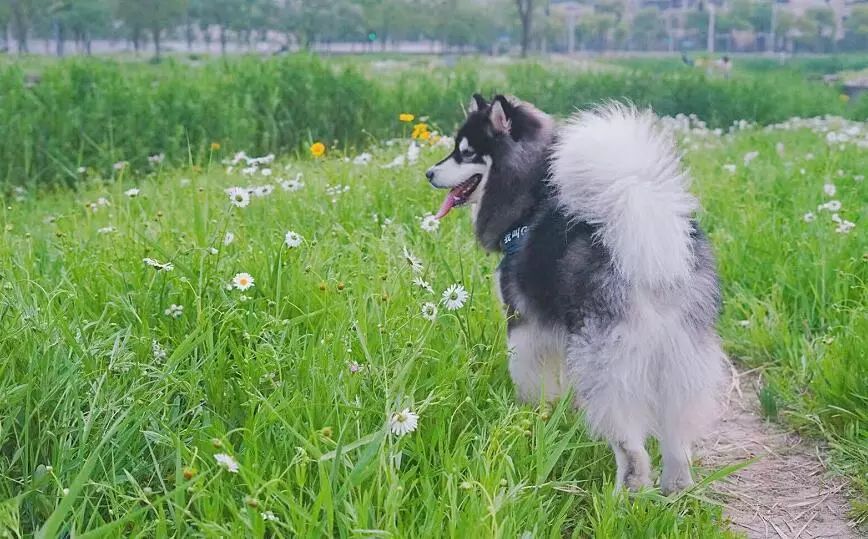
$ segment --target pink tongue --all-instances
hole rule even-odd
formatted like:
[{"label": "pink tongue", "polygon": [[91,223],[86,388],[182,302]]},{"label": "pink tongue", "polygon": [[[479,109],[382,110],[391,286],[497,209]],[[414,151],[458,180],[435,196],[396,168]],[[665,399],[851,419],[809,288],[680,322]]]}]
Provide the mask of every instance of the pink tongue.
[{"label": "pink tongue", "polygon": [[439,220],[443,218],[453,207],[456,201],[452,191],[449,191],[435,216],[435,219]]}]

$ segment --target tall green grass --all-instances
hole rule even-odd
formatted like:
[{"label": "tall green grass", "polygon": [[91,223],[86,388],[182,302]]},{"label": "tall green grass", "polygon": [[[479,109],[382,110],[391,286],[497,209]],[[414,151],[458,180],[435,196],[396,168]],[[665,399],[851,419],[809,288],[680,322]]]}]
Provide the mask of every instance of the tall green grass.
[{"label": "tall green grass", "polygon": [[866,115],[866,106],[848,108],[839,101],[836,90],[804,81],[792,74],[749,75],[732,80],[708,79],[702,73],[678,71],[586,72],[526,63],[483,69],[486,59],[466,60],[454,68],[417,66],[391,73],[333,66],[308,55],[273,59],[244,58],[223,62],[187,63],[177,60],[158,65],[84,59],[45,64],[33,71],[25,64],[0,67],[0,180],[10,184],[77,184],[82,166],[106,172],[115,161],[128,160],[136,169],[147,169],[147,154],[165,153],[171,163],[202,163],[208,158],[211,142],[219,142],[225,150],[244,150],[259,153],[297,151],[316,139],[346,147],[359,147],[401,133],[396,115],[405,109],[428,115],[449,129],[460,119],[460,107],[473,91],[512,93],[534,102],[553,114],[564,115],[579,107],[610,98],[626,98],[655,108],[660,114],[694,113],[714,126],[725,126],[742,119],[766,124],[797,115],[844,114]]},{"label": "tall green grass", "polygon": [[[406,140],[394,146],[376,145],[374,163],[356,167],[334,151],[325,160],[275,163],[275,176],[304,172],[305,189],[258,198],[243,210],[229,206],[224,187],[277,181],[274,177],[243,178],[201,155],[198,167],[157,167],[144,176],[124,170],[111,179],[88,173],[74,191],[7,196],[0,210],[0,461],[0,533],[113,537],[216,536],[235,537],[519,537],[729,537],[725,522],[707,486],[672,501],[649,492],[630,498],[611,495],[613,459],[605,445],[590,438],[567,400],[554,407],[517,405],[506,366],[504,321],[489,278],[498,261],[476,249],[466,214],[451,215],[434,234],[421,230],[419,217],[437,206],[439,196],[427,187],[422,171],[443,153],[425,146],[418,164],[396,169],[379,168],[407,149]],[[717,251],[725,298],[721,330],[728,353],[744,365],[762,370],[767,408],[779,410],[781,420],[829,441],[838,458],[833,459],[865,493],[868,374],[866,227],[866,154],[854,145],[830,147],[821,132],[746,130],[729,137],[692,137],[685,147],[704,209],[700,217]],[[436,101],[425,101],[424,80],[453,79],[456,109],[474,74],[438,72],[396,88],[380,122],[385,132],[397,133],[396,111],[431,112]],[[419,309],[453,282],[462,282],[473,295],[466,307],[425,321]],[[387,415],[406,406],[420,413],[420,429],[402,439],[386,434]],[[818,212],[826,181],[836,184],[841,216],[857,224],[849,234],[836,233],[830,212]],[[403,254],[405,246],[420,258],[434,293],[417,287]],[[251,272],[256,285],[246,293],[224,287],[236,272]],[[131,138],[126,153],[110,157],[134,160],[156,150]],[[228,452],[241,463],[237,475],[219,468],[214,456]],[[175,263],[173,272],[156,272],[142,263],[144,256]],[[333,73],[316,63],[321,78],[352,77],[363,89],[369,82],[355,74]],[[286,249],[282,237],[290,229],[305,237],[302,247]],[[544,71],[522,67],[507,72],[521,79]],[[177,320],[163,313],[172,303],[185,306]],[[142,191],[135,199],[123,194],[134,182]],[[86,205],[101,197],[110,202],[94,211]],[[335,196],[329,186],[348,185],[351,191]],[[742,156],[755,150],[760,155],[745,167]],[[153,341],[166,349],[166,357],[154,357]],[[818,213],[813,223],[802,220],[806,211]],[[224,245],[225,232],[234,232],[235,241]],[[551,90],[540,83],[538,101]],[[269,510],[281,521],[263,520]]]}]

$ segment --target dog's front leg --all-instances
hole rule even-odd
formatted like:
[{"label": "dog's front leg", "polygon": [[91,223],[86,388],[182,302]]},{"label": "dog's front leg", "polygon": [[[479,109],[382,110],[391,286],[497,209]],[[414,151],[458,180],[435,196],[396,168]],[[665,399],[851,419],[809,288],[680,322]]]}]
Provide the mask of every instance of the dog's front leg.
[{"label": "dog's front leg", "polygon": [[564,350],[563,339],[557,331],[544,328],[536,324],[522,320],[517,323],[513,323],[509,329],[509,369],[511,377],[516,386],[519,399],[523,402],[538,402],[541,398],[550,402],[558,399],[563,391],[563,378]]}]

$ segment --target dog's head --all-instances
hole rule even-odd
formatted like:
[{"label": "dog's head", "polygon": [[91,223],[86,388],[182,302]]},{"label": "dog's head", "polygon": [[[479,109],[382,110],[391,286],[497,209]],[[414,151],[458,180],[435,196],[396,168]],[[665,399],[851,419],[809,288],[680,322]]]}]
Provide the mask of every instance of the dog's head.
[{"label": "dog's head", "polygon": [[519,142],[529,129],[540,127],[532,115],[525,114],[520,110],[521,102],[498,94],[490,103],[478,94],[474,94],[464,123],[455,136],[455,143],[452,153],[426,171],[426,177],[433,186],[440,189],[450,189],[435,217],[439,219],[446,215],[452,208],[480,201],[488,182],[493,165],[505,149],[504,142]]}]

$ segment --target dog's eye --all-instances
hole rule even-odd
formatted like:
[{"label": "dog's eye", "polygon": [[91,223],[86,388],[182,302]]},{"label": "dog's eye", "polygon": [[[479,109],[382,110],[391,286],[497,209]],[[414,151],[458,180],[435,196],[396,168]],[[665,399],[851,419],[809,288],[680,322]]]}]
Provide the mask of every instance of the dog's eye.
[{"label": "dog's eye", "polygon": [[461,152],[461,154],[462,158],[467,160],[471,159],[475,156],[475,152],[471,149],[466,149]]}]

